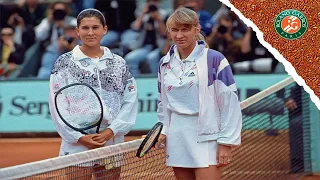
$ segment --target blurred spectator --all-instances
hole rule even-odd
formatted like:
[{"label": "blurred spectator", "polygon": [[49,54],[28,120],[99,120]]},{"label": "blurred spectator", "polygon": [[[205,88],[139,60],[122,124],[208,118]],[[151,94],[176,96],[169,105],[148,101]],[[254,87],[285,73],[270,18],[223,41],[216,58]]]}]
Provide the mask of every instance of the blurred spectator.
[{"label": "blurred spectator", "polygon": [[139,75],[142,72],[139,68],[140,64],[148,58],[148,54],[159,54],[166,40],[166,27],[165,23],[168,17],[168,11],[159,8],[160,0],[147,0],[146,4],[145,4],[141,15],[134,21],[132,25],[132,29],[140,32],[138,40],[140,44],[138,48],[130,52],[126,55],[124,59],[126,60],[132,74],[135,76]]},{"label": "blurred spectator", "polygon": [[15,32],[14,38],[14,42],[18,44],[22,44],[23,40],[22,39],[22,35],[25,28],[25,26],[23,18],[21,17],[22,11],[22,10],[17,4],[13,4],[15,5],[10,6],[9,11],[9,17],[7,21],[7,24],[12,27],[14,28]]},{"label": "blurred spectator", "polygon": [[77,24],[76,20],[72,20],[70,24],[65,26],[64,29],[64,35],[59,37],[59,50],[60,54],[63,54],[70,51],[74,49],[75,46],[81,44],[81,41],[77,33],[76,27],[77,29]]},{"label": "blurred spectator", "polygon": [[[210,22],[211,17],[210,13],[204,10],[202,10],[203,4],[203,0],[180,0],[182,1],[177,1],[175,5],[176,8],[183,6],[193,10],[197,12],[198,14],[202,32],[206,35],[210,34],[211,32],[212,25]],[[173,43],[169,35],[167,35],[167,39],[163,47],[157,51],[150,52],[147,56],[147,60],[150,70],[151,74],[156,75],[158,71],[158,64],[162,56],[163,57],[168,52],[170,48]]]},{"label": "blurred spectator", "polygon": [[[69,25],[65,25],[64,30],[64,34],[63,36],[59,36],[58,43],[58,52],[59,57],[60,55],[73,50],[75,46],[81,44],[81,41],[77,33],[76,27],[77,29],[77,24],[76,20],[72,20]],[[47,73],[49,69],[46,65],[47,64],[42,64],[45,66],[41,66],[39,70],[39,74],[47,74]],[[41,76],[40,78],[42,78]],[[51,72],[51,69],[50,70]],[[39,75],[38,76],[39,78]]]},{"label": "blurred spectator", "polygon": [[51,70],[55,62],[59,56],[62,52],[62,42],[60,37],[64,35],[64,28],[71,25],[77,19],[67,15],[69,11],[67,4],[61,1],[58,1],[51,4],[48,10],[48,14],[46,18],[42,20],[40,24],[35,28],[36,36],[36,40],[41,41],[42,47],[44,54],[42,55],[41,66],[38,73],[38,78],[42,79],[49,78]]},{"label": "blurred spectator", "polygon": [[249,72],[272,73],[275,69],[278,63],[278,62],[270,52],[261,44],[257,38],[256,33],[249,27],[248,27],[241,44],[241,56],[239,56],[238,61],[240,62],[235,63],[233,67],[234,67],[235,73],[248,72]]},{"label": "blurred spectator", "polygon": [[[130,25],[135,19],[136,2],[135,0],[96,0],[95,7],[95,8],[99,10],[103,13],[106,18],[106,19],[108,26],[108,31],[104,36],[101,41],[101,45],[104,46],[110,47],[112,48],[118,46],[118,42],[120,41],[120,37],[123,31],[130,29]],[[131,38],[133,37],[129,37],[127,38]]]},{"label": "blurred spectator", "polygon": [[38,0],[25,0],[25,1],[22,7],[22,18],[24,19],[24,23],[26,26],[29,25],[33,27],[34,27],[40,24],[40,23],[45,17],[46,7],[38,2]]},{"label": "blurred spectator", "polygon": [[230,13],[226,14],[223,14],[219,17],[218,22],[212,29],[212,32],[209,37],[208,35],[207,42],[210,48],[214,49],[222,53],[228,60],[231,65],[235,62],[237,62],[238,55],[240,52],[241,43],[242,39],[236,36],[235,35],[235,30],[232,17]]},{"label": "blurred spectator", "polygon": [[213,24],[212,26],[211,19],[212,17],[210,13],[202,9],[202,4],[204,3],[198,0],[185,0],[185,2],[184,6],[195,11],[198,14],[199,18],[199,22],[201,26],[201,30],[204,34],[205,36],[209,36],[212,30]]},{"label": "blurred spectator", "polygon": [[73,0],[71,1],[72,7],[72,16],[76,17],[82,10],[90,8],[95,8],[95,1],[97,0]]},{"label": "blurred spectator", "polygon": [[167,39],[163,47],[158,51],[154,51],[150,52],[147,56],[147,62],[150,69],[150,73],[153,75],[157,75],[158,71],[158,69],[159,65],[158,65],[161,58],[166,55],[170,48],[173,43],[173,42],[170,36],[168,35],[167,34]]},{"label": "blurred spectator", "polygon": [[210,21],[213,25],[214,26],[219,25],[219,18],[222,16],[230,16],[232,20],[233,28],[233,36],[237,39],[242,38],[244,35],[246,31],[247,26],[244,23],[234,12],[230,10],[231,9],[222,3],[220,8],[217,11],[212,17]]},{"label": "blurred spectator", "polygon": [[219,9],[218,9],[212,17],[211,20],[210,20],[213,25],[217,25],[219,24],[218,20],[220,16],[224,15],[228,15],[230,12],[230,10],[225,4],[221,3],[221,5]]},{"label": "blurred spectator", "polygon": [[303,88],[297,84],[295,86],[291,88],[290,95],[287,99],[285,103],[285,105],[289,112],[289,125],[290,147],[290,154],[291,172],[293,173],[304,172],[304,153],[303,132],[303,118],[302,114],[303,110],[302,105],[302,98]]},{"label": "blurred spectator", "polygon": [[0,28],[7,26],[7,22],[9,17],[9,11],[7,6],[3,4],[0,3]]},{"label": "blurred spectator", "polygon": [[12,72],[17,69],[18,66],[23,63],[23,61],[25,49],[23,46],[18,44],[14,42],[13,38],[15,32],[13,27],[9,26],[6,26],[1,29],[0,51],[0,63],[1,61],[0,68],[0,76],[5,77],[9,76],[11,72]]},{"label": "blurred spectator", "polygon": [[232,18],[233,24],[233,37],[234,35],[235,39],[238,39],[243,38],[245,33],[246,33],[247,29],[247,27],[245,23],[232,11],[231,10],[229,14]]},{"label": "blurred spectator", "polygon": [[20,3],[21,7],[15,6],[13,7],[11,15],[8,21],[8,24],[15,27],[16,35],[15,40],[16,42],[21,44],[23,42],[25,48],[28,49],[35,41],[35,34],[34,27],[38,25],[45,16],[45,12],[46,8],[38,3],[38,0],[26,0]]}]

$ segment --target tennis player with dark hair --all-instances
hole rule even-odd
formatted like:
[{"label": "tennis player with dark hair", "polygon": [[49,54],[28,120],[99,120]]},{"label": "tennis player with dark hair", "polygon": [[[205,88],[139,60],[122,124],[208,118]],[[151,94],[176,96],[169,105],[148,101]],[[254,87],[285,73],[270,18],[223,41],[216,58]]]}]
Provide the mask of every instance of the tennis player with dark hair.
[{"label": "tennis player with dark hair", "polygon": [[161,134],[156,144],[156,148],[165,148],[167,156],[166,165],[173,167],[175,175],[178,180],[186,180],[190,179],[204,180],[208,179],[213,180],[218,180],[221,176],[221,167],[228,165],[231,161],[231,153],[232,147],[241,145],[242,114],[236,86],[230,66],[226,58],[220,53],[208,48],[203,37],[200,33],[200,26],[197,13],[187,8],[179,8],[170,16],[167,22],[167,29],[174,43],[167,54],[161,60],[159,64],[158,83],[159,96],[158,113],[159,121],[164,124]]},{"label": "tennis player with dark hair", "polygon": [[[86,9],[79,13],[77,20],[77,32],[82,42],[82,46],[77,46],[71,51],[60,56],[55,64],[50,77],[50,98],[49,102],[51,115],[57,130],[59,134],[62,138],[62,142],[59,155],[61,156],[93,149],[124,142],[124,135],[128,133],[134,125],[136,120],[138,100],[137,99],[137,91],[135,79],[131,75],[124,59],[117,55],[112,53],[107,47],[100,47],[100,41],[108,29],[105,18],[101,12],[95,9]],[[98,93],[103,105],[103,118],[100,125],[100,131],[96,133],[96,128],[86,130],[87,135],[81,133],[71,128],[64,123],[59,116],[56,109],[55,98],[55,93],[63,87],[73,83],[85,83],[89,85]],[[91,174],[87,174],[87,179],[91,179]],[[114,180],[115,177],[108,177]],[[67,107],[65,111],[69,110]],[[84,176],[82,179],[86,179]]]}]

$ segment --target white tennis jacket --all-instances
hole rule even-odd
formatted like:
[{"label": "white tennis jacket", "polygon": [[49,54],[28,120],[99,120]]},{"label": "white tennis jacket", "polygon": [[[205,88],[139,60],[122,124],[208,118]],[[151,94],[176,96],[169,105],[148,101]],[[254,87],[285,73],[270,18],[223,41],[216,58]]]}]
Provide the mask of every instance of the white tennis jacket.
[{"label": "white tennis jacket", "polygon": [[[119,56],[112,53],[108,48],[104,47],[104,54],[97,63],[93,61],[80,50],[79,46],[76,46],[73,50],[60,56],[54,66],[50,78],[50,83],[49,106],[51,115],[57,131],[62,138],[62,142],[59,155],[65,155],[88,150],[86,147],[78,143],[78,139],[84,135],[79,132],[72,129],[63,123],[56,111],[54,101],[55,92],[66,85],[73,83],[87,83],[96,90],[102,100],[104,105],[109,107],[107,113],[104,109],[104,116],[100,127],[100,131],[109,128],[114,132],[115,136],[107,142],[105,146],[116,144],[124,141],[124,135],[130,131],[134,125],[136,120],[138,104],[137,93],[137,88],[135,80],[132,76],[127,67],[125,60]],[[88,133],[95,133],[96,128],[91,128]]]},{"label": "white tennis jacket", "polygon": [[[197,131],[197,138],[198,142],[216,140],[219,144],[223,144],[231,146],[236,146],[241,144],[242,114],[239,100],[237,94],[237,90],[230,65],[225,57],[220,53],[211,49],[206,48],[204,41],[198,41],[199,48],[201,48],[198,58],[195,59],[198,71],[199,83],[199,113]],[[174,44],[168,53],[163,57],[159,63],[158,82],[158,90],[159,94],[158,103],[158,120],[164,123],[164,127],[161,134],[167,134],[170,127],[170,121],[171,113],[168,109],[168,100],[164,88],[163,81],[164,71],[167,64],[173,56],[174,52]]]}]

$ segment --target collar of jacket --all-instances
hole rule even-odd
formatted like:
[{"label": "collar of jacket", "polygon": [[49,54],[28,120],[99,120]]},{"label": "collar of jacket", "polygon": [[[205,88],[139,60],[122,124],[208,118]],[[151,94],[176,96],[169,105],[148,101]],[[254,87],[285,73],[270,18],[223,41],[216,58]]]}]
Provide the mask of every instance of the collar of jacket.
[{"label": "collar of jacket", "polygon": [[[171,58],[171,56],[172,58],[174,54],[174,50],[176,46],[174,43],[170,48],[169,52],[165,55],[162,63],[161,66],[169,62]],[[199,47],[198,52],[200,53],[199,56],[201,56],[204,51],[204,49],[206,45],[204,41],[200,40],[201,41],[197,41],[198,45],[198,49]]]},{"label": "collar of jacket", "polygon": [[[84,59],[89,58],[88,56],[83,53],[80,49],[80,47],[78,44],[72,51],[73,56],[75,61],[78,61]],[[111,51],[106,47],[101,46],[101,48],[105,49],[104,50],[104,53],[102,57],[99,59],[112,59],[113,57],[113,55]]]}]

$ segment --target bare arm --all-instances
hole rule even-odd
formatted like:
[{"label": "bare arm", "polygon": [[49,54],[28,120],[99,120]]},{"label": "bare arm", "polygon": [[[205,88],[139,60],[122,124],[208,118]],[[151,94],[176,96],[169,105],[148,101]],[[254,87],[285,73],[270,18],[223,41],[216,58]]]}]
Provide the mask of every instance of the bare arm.
[{"label": "bare arm", "polygon": [[164,22],[164,21],[160,15],[161,14],[157,11],[156,11],[152,13],[151,12],[151,17],[156,21],[158,22],[158,30],[159,32],[162,36],[166,36],[166,26]]},{"label": "bare arm", "polygon": [[142,15],[140,16],[135,20],[133,25],[132,28],[137,31],[141,29],[142,24],[142,20],[144,16],[145,15]]},{"label": "bare arm", "polygon": [[216,31],[217,33],[218,26],[214,26],[212,29],[212,30],[211,34],[207,37],[206,41],[208,45],[212,44],[213,41],[215,36],[216,36]]},{"label": "bare arm", "polygon": [[142,21],[144,16],[145,16],[148,10],[149,5],[148,4],[144,4],[146,5],[144,6],[142,14],[134,21],[132,25],[132,29],[136,30],[136,31],[140,30],[143,23],[143,21]]},{"label": "bare arm", "polygon": [[248,27],[246,32],[243,38],[241,45],[241,52],[243,53],[247,53],[251,51],[251,43],[250,45],[251,35],[252,29],[249,27]]}]

